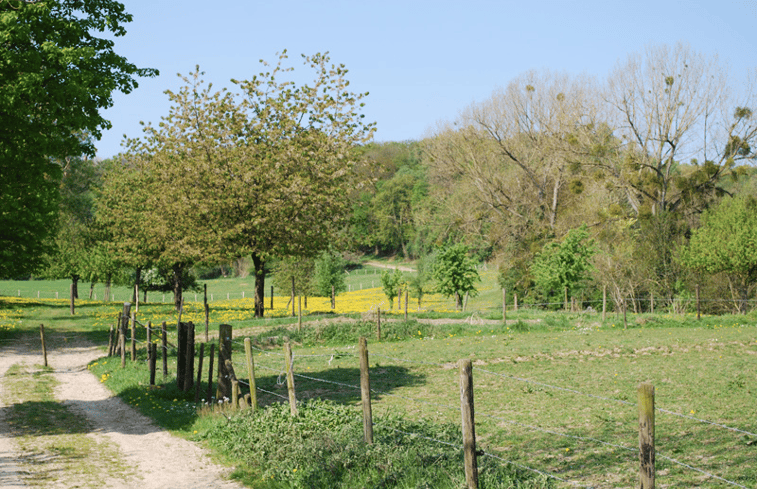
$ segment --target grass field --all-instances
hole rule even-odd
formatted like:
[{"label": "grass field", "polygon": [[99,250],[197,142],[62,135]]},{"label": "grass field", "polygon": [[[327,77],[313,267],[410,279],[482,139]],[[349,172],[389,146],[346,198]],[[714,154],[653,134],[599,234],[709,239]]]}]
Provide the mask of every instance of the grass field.
[{"label": "grass field", "polygon": [[[379,429],[383,420],[397,418],[440,425],[460,424],[457,360],[468,357],[473,361],[476,428],[485,459],[530,473],[534,470],[549,474],[555,487],[633,487],[638,475],[637,385],[649,381],[656,387],[657,486],[662,487],[757,487],[757,420],[754,407],[757,403],[757,329],[754,316],[703,316],[659,314],[630,316],[628,329],[612,314],[604,322],[598,314],[522,310],[508,313],[508,325],[501,323],[500,296],[490,272],[485,272],[480,295],[471,300],[467,313],[453,313],[451,300],[429,296],[421,314],[412,311],[408,323],[399,316],[382,324],[383,342],[375,341],[374,323],[366,311],[386,300],[379,288],[340,294],[335,312],[312,297],[300,333],[283,296],[274,298],[277,307],[263,321],[251,318],[251,299],[221,300],[211,306],[211,333],[222,321],[234,325],[234,355],[241,362],[243,335],[258,338],[255,360],[259,400],[267,406],[286,397],[286,386],[281,384],[284,362],[280,345],[282,335],[290,336],[294,344],[297,394],[299,400],[316,398],[353,408],[357,417],[360,397],[356,345],[359,335],[368,335],[375,420]],[[90,367],[110,388],[165,427],[187,437],[212,443],[217,423],[212,416],[198,417],[191,399],[174,388],[170,376],[160,389],[147,389],[147,369],[142,361],[120,369],[120,362],[103,359]],[[0,341],[36,332],[41,322],[51,333],[76,332],[103,344],[120,305],[79,300],[76,317],[70,316],[67,300],[0,298]],[[142,323],[177,320],[169,304],[143,304],[138,317]],[[184,317],[198,324],[198,339],[204,339],[202,307],[189,303]],[[234,280],[208,282],[208,290],[222,295],[245,282]],[[356,274],[349,279],[353,284],[365,279]],[[256,483],[255,487],[291,487]],[[336,316],[351,318],[351,322],[337,321]]]}]

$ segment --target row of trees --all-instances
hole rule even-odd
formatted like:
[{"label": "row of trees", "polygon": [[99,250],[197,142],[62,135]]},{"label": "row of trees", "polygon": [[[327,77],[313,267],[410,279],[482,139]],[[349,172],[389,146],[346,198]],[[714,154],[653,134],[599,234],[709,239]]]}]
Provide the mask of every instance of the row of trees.
[{"label": "row of trees", "polygon": [[[756,195],[751,164],[757,155],[757,120],[752,113],[756,104],[754,86],[748,84],[732,85],[725,67],[718,60],[681,45],[652,47],[621,62],[605,81],[545,72],[528,72],[492,93],[491,98],[471,105],[454,120],[440,124],[425,140],[406,144],[390,143],[366,151],[379,160],[389,154],[395,167],[361,197],[354,214],[355,228],[364,236],[363,249],[422,256],[444,242],[466,242],[479,257],[495,261],[500,267],[502,285],[517,292],[521,298],[539,301],[564,294],[567,277],[558,277],[554,265],[557,246],[569,248],[581,228],[585,242],[593,241],[586,271],[570,287],[570,294],[592,294],[606,286],[618,303],[626,296],[654,296],[659,300],[670,300],[693,289],[697,283],[710,287],[710,297],[732,298],[730,291],[739,289],[733,278],[719,273],[707,279],[699,271],[704,269],[681,256],[704,211],[715,207],[725,196]],[[586,289],[588,279],[597,287]]]}]

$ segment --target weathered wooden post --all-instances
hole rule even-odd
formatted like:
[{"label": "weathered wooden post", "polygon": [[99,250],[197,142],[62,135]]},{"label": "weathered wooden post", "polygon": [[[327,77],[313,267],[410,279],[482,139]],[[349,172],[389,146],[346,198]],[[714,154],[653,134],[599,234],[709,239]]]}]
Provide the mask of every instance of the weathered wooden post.
[{"label": "weathered wooden post", "polygon": [[297,332],[299,333],[301,332],[302,324],[302,296],[298,294],[298,319]]},{"label": "weathered wooden post", "polygon": [[152,352],[152,349],[150,345],[152,345],[152,325],[151,321],[148,321],[146,330],[147,342],[147,348],[148,362],[151,358]]},{"label": "weathered wooden post", "polygon": [[163,379],[165,380],[168,374],[167,357],[167,325],[164,320],[161,325],[162,341],[162,361]]},{"label": "weathered wooden post", "polygon": [[700,298],[700,286],[698,283],[696,286],[696,300],[697,316],[697,320],[701,319]]},{"label": "weathered wooden post", "polygon": [[150,384],[148,385],[154,386],[155,384],[156,367],[157,353],[157,345],[154,343],[148,343],[148,348],[150,352],[149,358]]},{"label": "weathered wooden post", "polygon": [[203,363],[205,343],[200,343],[200,351],[198,363],[197,377],[195,389],[195,404],[199,403],[200,397],[201,383]]},{"label": "weathered wooden post", "polygon": [[130,326],[131,340],[130,344],[131,346],[131,360],[132,362],[136,361],[136,312],[131,312],[131,319]]},{"label": "weathered wooden post", "polygon": [[251,342],[250,338],[245,338],[244,341],[246,360],[248,373],[250,392],[250,405],[253,410],[256,410],[258,406],[256,392],[256,383],[254,365],[254,361],[252,353]]},{"label": "weathered wooden post", "polygon": [[213,372],[214,360],[214,353],[215,343],[210,343],[209,359],[208,378],[207,401],[209,405],[212,401]]},{"label": "weathered wooden post", "polygon": [[335,287],[336,286],[332,285],[331,290],[331,309],[334,310],[335,308]]},{"label": "weathered wooden post", "polygon": [[654,386],[649,383],[641,383],[638,388],[639,430],[640,466],[640,489],[654,489],[655,485],[655,444],[654,433],[655,429]]},{"label": "weathered wooden post", "polygon": [[185,392],[190,392],[194,384],[194,367],[195,345],[195,327],[192,321],[185,323],[186,331],[186,349],[185,360],[186,364],[184,370],[185,374],[182,389]]},{"label": "weathered wooden post", "polygon": [[223,324],[219,326],[219,348],[218,355],[219,363],[218,367],[216,399],[230,399],[231,393],[231,384],[229,374],[226,365],[226,360],[232,361],[232,326],[227,324]]},{"label": "weathered wooden post", "polygon": [[474,418],[474,408],[472,374],[472,363],[470,359],[462,359],[460,362],[460,386],[464,458],[467,488],[472,489],[478,489],[478,476],[476,446]]},{"label": "weathered wooden post", "polygon": [[404,306],[404,318],[407,323],[408,317],[408,291],[409,290],[405,289]]},{"label": "weathered wooden post", "polygon": [[186,323],[177,322],[177,352],[176,369],[177,367],[176,376],[176,384],[178,389],[184,390],[184,383],[186,363],[187,343],[187,332]]},{"label": "weathered wooden post", "polygon": [[44,330],[44,325],[40,324],[41,345],[42,349],[44,365],[46,367],[48,366],[47,355],[46,344]]},{"label": "weathered wooden post", "polygon": [[361,395],[363,412],[364,439],[367,444],[373,444],[372,414],[370,390],[369,367],[367,341],[365,337],[360,337],[359,342]]},{"label": "weathered wooden post", "polygon": [[604,322],[606,318],[606,313],[607,293],[607,285],[603,285],[603,293],[602,314],[602,321]]},{"label": "weathered wooden post", "polygon": [[293,357],[290,342],[287,340],[284,345],[286,366],[287,385],[291,416],[296,416],[297,412],[295,388],[293,370]]},{"label": "weathered wooden post", "polygon": [[377,307],[377,341],[381,341],[381,312],[380,307]]},{"label": "weathered wooden post", "polygon": [[506,299],[507,299],[506,288],[502,288],[502,303],[503,321],[503,325],[506,325],[507,319],[506,314],[507,310],[507,306]]},{"label": "weathered wooden post", "polygon": [[273,310],[274,308],[274,287],[272,284],[270,287],[270,309]]},{"label": "weathered wooden post", "polygon": [[207,283],[204,286],[204,300],[205,322],[205,341],[208,342],[209,340],[209,304],[207,298]]},{"label": "weathered wooden post", "polygon": [[295,317],[296,313],[295,306],[295,279],[293,275],[291,278],[291,293],[292,313],[292,317]]}]

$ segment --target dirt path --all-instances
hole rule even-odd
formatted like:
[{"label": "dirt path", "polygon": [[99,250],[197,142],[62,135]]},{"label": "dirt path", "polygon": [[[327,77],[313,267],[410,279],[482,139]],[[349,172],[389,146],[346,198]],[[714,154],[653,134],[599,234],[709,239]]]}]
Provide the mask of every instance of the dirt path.
[{"label": "dirt path", "polygon": [[364,265],[369,265],[377,268],[394,269],[398,269],[399,271],[410,272],[415,272],[416,270],[412,268],[406,266],[398,265],[392,265],[379,262],[371,261],[367,261]]},{"label": "dirt path", "polygon": [[[190,442],[176,437],[154,426],[151,421],[112,395],[85,367],[88,363],[102,355],[102,350],[72,337],[68,338],[65,347],[48,352],[48,360],[58,384],[54,396],[72,412],[86,418],[92,428],[90,432],[82,435],[93,444],[113,447],[121,466],[127,466],[129,470],[114,474],[108,472],[106,463],[95,477],[96,482],[90,487],[127,488],[139,487],[143,489],[156,488],[242,488],[240,484],[225,480],[227,470],[211,462],[205,450]],[[24,456],[13,437],[10,428],[4,420],[8,407],[0,405],[0,487],[25,487]],[[13,364],[37,365],[42,363],[41,355],[29,343],[20,342],[0,349],[0,380]],[[56,484],[45,483],[45,487],[73,487],[60,482]],[[5,396],[0,389],[0,404]],[[58,480],[67,480],[63,474]]]}]

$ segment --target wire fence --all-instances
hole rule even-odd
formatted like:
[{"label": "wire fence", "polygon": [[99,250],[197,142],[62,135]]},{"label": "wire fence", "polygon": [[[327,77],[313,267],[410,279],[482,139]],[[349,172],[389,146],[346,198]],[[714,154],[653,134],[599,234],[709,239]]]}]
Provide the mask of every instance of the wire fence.
[{"label": "wire fence", "polygon": [[[359,392],[361,385],[347,382],[332,380],[295,371],[295,360],[302,359],[315,360],[321,358],[329,369],[335,360],[358,359],[357,352],[336,351],[320,354],[293,353],[287,365],[284,353],[253,345],[251,349],[258,353],[255,368],[269,372],[276,377],[276,385],[284,385],[286,372],[292,372],[295,378],[332,387]],[[542,427],[522,422],[495,413],[476,411],[478,417],[504,423],[552,437],[574,440],[591,445],[606,447],[638,455],[639,449],[628,445],[593,437],[565,433],[557,428]],[[556,392],[586,397],[593,401],[616,404],[628,408],[636,408],[637,404],[624,400],[581,391],[573,388],[475,367],[474,372],[515,382],[533,385]],[[371,387],[371,395],[376,397],[397,398],[417,406],[458,412],[462,409],[458,406],[399,394]],[[660,407],[655,407],[656,412],[751,437],[757,437],[755,432],[677,412]],[[500,455],[483,451],[480,455],[578,487],[587,487],[580,482],[567,479],[547,469],[531,467],[522,463],[506,459]],[[683,469],[689,470],[731,486],[744,488],[745,486],[656,450],[657,457]],[[434,362],[412,358],[404,358],[373,353],[372,357],[389,360],[396,365],[413,365],[425,368],[435,368],[449,371],[449,364]],[[132,319],[132,325],[139,324],[145,332],[155,336],[156,340],[166,331],[164,327],[158,328]],[[288,397],[255,385],[255,390],[279,400],[288,401]],[[147,339],[129,335],[123,340],[142,345],[150,343]],[[459,448],[456,444],[425,437],[430,441]],[[380,378],[379,369],[373,368],[372,378]],[[243,343],[228,338],[233,344],[244,347]],[[426,437],[419,433],[404,433],[408,435]],[[64,334],[57,334],[50,337],[65,338]],[[161,346],[166,351],[170,348],[165,342]],[[251,382],[239,381],[249,388]],[[278,367],[267,361],[276,360]],[[383,364],[384,369],[390,365]]]}]

